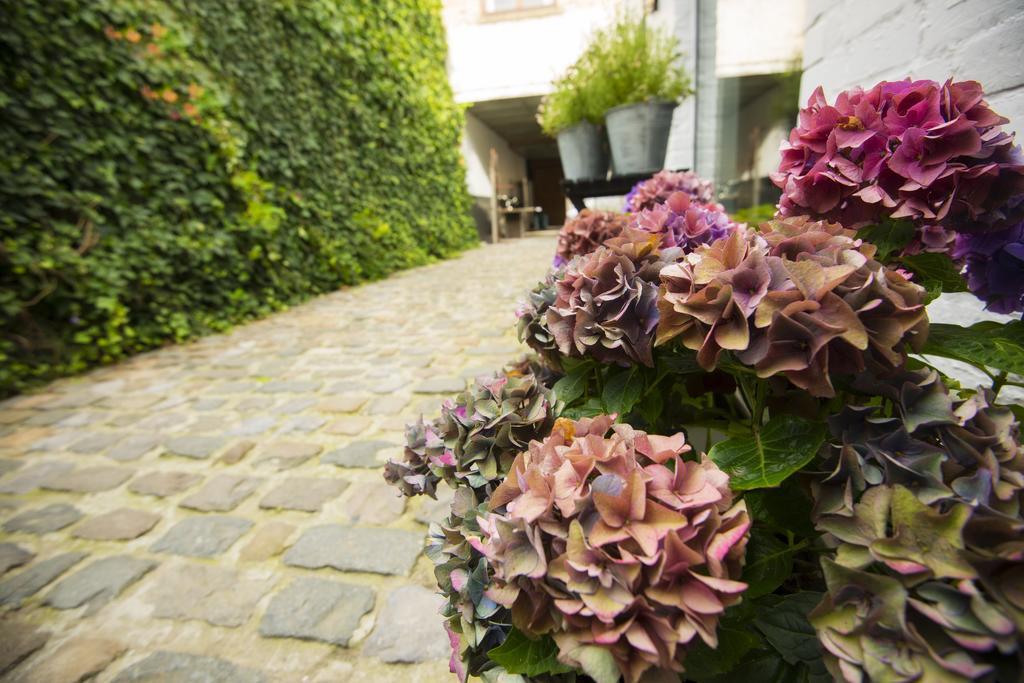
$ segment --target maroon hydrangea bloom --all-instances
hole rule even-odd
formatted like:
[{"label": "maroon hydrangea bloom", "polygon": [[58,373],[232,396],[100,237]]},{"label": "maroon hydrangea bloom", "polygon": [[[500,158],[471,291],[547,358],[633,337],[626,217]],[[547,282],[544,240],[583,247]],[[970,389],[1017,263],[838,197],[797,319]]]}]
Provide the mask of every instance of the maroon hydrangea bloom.
[{"label": "maroon hydrangea bloom", "polygon": [[712,203],[714,199],[713,183],[703,179],[691,171],[674,172],[665,170],[657,173],[651,178],[636,184],[627,195],[625,211],[634,213],[653,208],[667,200],[669,196],[676,192],[683,192],[696,202],[705,204]]},{"label": "maroon hydrangea bloom", "polygon": [[558,420],[551,436],[518,456],[508,476],[490,498],[491,516],[479,519],[483,537],[469,542],[487,557],[493,569],[493,582],[486,595],[511,610],[513,624],[526,634],[552,634],[563,661],[578,666],[578,652],[595,647],[606,650],[629,683],[635,683],[650,669],[665,676],[682,670],[686,649],[699,640],[716,647],[718,620],[728,606],[738,603],[747,585],[736,580],[741,573],[751,522],[744,502],[734,502],[727,475],[705,456],[698,461],[681,457],[690,450],[681,433],[670,436],[649,435],[624,424],[613,425],[611,416],[576,421]]},{"label": "maroon hydrangea bloom", "polygon": [[957,82],[907,81],[881,82],[868,91],[856,88],[840,93],[833,104],[827,103],[821,88],[816,89],[799,115],[799,122],[781,148],[781,161],[772,181],[784,191],[778,209],[783,216],[809,213],[853,228],[887,217],[912,219],[923,224],[939,224],[956,231],[980,231],[1002,228],[1020,219],[1024,209],[1024,156],[1011,135],[1000,128],[1008,121],[994,112],[985,101],[980,83],[972,81]]},{"label": "maroon hydrangea bloom", "polygon": [[1010,313],[1024,311],[1024,222],[1006,229],[987,233],[957,235],[953,257],[966,260],[966,275],[969,290],[985,302],[988,309],[1000,313]]},{"label": "maroon hydrangea bloom", "polygon": [[634,228],[661,236],[661,245],[666,248],[679,247],[688,252],[699,245],[708,243],[726,236],[738,226],[731,220],[720,205],[699,203],[683,192],[674,192],[662,203],[639,212],[634,221]]},{"label": "maroon hydrangea bloom", "polygon": [[574,357],[591,357],[601,362],[629,366],[635,364],[653,366],[652,351],[655,329],[658,323],[657,297],[658,275],[661,267],[674,260],[680,251],[676,249],[658,250],[658,238],[642,231],[628,229],[622,236],[608,241],[596,250],[569,263],[562,278],[556,282],[556,296],[546,313],[546,322],[561,354]]},{"label": "maroon hydrangea bloom", "polygon": [[734,231],[729,237],[699,247],[680,262],[662,269],[657,345],[678,337],[686,347],[697,351],[697,361],[707,372],[715,369],[722,351],[731,351],[740,362],[754,367],[761,379],[782,373],[795,385],[818,397],[833,397],[832,374],[853,375],[865,369],[866,359],[876,358],[891,369],[905,362],[904,341],[920,349],[928,329],[923,289],[873,259],[875,249],[836,224],[808,222],[806,216],[764,223],[760,230]]},{"label": "maroon hydrangea bloom", "polygon": [[629,217],[622,213],[584,209],[575,217],[568,220],[560,230],[554,263],[556,268],[568,263],[573,257],[591,253],[607,240],[618,236],[629,223]]}]

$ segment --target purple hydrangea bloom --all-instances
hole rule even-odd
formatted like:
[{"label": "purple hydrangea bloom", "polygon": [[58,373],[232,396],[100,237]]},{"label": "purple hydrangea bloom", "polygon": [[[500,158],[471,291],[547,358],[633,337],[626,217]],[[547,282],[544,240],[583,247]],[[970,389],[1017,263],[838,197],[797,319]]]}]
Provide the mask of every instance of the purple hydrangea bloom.
[{"label": "purple hydrangea bloom", "polygon": [[954,258],[965,259],[968,289],[986,303],[986,308],[999,313],[1010,313],[1024,311],[1024,221],[1009,228],[993,232],[972,234],[958,233],[953,254]]},{"label": "purple hydrangea bloom", "polygon": [[634,221],[635,228],[661,237],[661,247],[666,248],[680,247],[687,253],[700,244],[707,244],[727,236],[738,226],[731,220],[720,205],[702,204],[692,200],[689,195],[682,192],[674,192],[663,203],[639,212]]},{"label": "purple hydrangea bloom", "polygon": [[686,193],[692,200],[702,203],[711,203],[714,199],[714,189],[711,181],[704,180],[691,171],[683,171],[675,172],[666,170],[659,172],[649,179],[638,183],[630,190],[626,197],[625,211],[635,213],[646,209],[650,209],[665,202],[672,193],[681,192]]}]

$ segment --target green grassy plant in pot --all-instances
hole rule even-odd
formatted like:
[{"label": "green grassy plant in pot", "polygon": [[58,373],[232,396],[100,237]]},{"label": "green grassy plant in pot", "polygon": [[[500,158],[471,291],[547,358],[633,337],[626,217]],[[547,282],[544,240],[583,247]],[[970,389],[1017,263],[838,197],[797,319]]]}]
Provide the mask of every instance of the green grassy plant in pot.
[{"label": "green grassy plant in pot", "polygon": [[601,103],[609,139],[614,172],[619,175],[654,172],[663,168],[673,112],[679,101],[693,92],[688,74],[679,63],[680,54],[675,39],[665,31],[649,26],[644,18],[627,15],[597,34],[590,50],[589,58],[592,62],[595,101]]},{"label": "green grassy plant in pot", "polygon": [[601,120],[602,107],[593,98],[593,82],[588,51],[554,83],[554,90],[542,100],[537,119],[546,135],[556,137],[564,175],[569,180],[605,178],[609,165],[608,149]]}]

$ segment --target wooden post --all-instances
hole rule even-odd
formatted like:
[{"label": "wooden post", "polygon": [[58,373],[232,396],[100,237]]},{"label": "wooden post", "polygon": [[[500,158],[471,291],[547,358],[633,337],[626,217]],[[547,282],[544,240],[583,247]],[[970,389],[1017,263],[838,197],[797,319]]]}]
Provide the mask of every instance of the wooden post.
[{"label": "wooden post", "polygon": [[498,159],[498,155],[495,149],[491,147],[490,154],[490,183],[492,188],[490,209],[491,217],[491,226],[492,244],[497,244],[499,240],[499,226],[498,222],[499,218],[498,209],[498,177],[497,173]]}]

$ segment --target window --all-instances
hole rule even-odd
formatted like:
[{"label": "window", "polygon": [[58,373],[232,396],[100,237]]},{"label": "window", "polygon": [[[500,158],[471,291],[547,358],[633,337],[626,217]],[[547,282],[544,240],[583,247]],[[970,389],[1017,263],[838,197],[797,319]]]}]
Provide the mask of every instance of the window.
[{"label": "window", "polygon": [[482,0],[484,14],[496,14],[525,11],[554,7],[557,0]]}]

